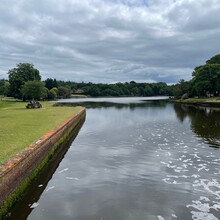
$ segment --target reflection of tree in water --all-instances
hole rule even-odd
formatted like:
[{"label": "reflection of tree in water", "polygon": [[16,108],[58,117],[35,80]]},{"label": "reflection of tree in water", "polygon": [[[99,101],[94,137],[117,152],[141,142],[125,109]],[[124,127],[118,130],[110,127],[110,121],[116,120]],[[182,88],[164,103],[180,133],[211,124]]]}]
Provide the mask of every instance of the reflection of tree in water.
[{"label": "reflection of tree in water", "polygon": [[177,116],[180,121],[183,122],[187,116],[191,119],[191,127],[192,131],[196,133],[196,134],[204,139],[206,143],[207,143],[212,147],[220,147],[220,112],[216,110],[209,108],[198,108],[191,106],[187,106],[179,104],[175,104],[174,107]]},{"label": "reflection of tree in water", "polygon": [[179,122],[183,122],[188,115],[188,106],[183,105],[179,104],[174,104],[174,109],[178,119],[181,121]]},{"label": "reflection of tree in water", "polygon": [[104,102],[83,102],[78,103],[68,102],[60,102],[55,105],[64,106],[79,106],[77,105],[83,106],[89,109],[90,108],[106,108],[113,107],[117,109],[121,109],[128,108],[132,110],[133,110],[136,108],[156,107],[165,108],[167,104],[167,101],[165,100],[153,100],[149,101],[142,101],[138,103],[122,103]]}]

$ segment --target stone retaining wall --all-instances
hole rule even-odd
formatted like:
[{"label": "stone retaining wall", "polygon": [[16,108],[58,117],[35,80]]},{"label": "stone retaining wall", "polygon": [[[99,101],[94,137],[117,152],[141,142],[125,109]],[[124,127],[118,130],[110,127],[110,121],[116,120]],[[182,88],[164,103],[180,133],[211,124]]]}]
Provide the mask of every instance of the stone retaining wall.
[{"label": "stone retaining wall", "polygon": [[6,210],[12,206],[14,202],[18,199],[28,186],[31,182],[46,165],[51,158],[59,151],[61,147],[66,146],[62,144],[69,141],[72,136],[76,136],[85,119],[85,109],[83,108],[75,115],[67,120],[61,125],[40,138],[22,151],[13,158],[0,167],[0,218],[1,220],[1,212],[5,214]]}]

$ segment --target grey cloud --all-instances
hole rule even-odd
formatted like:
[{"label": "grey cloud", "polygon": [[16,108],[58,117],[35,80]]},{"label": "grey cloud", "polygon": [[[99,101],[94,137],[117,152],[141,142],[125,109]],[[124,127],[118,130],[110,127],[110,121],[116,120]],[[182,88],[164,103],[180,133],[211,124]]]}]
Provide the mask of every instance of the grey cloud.
[{"label": "grey cloud", "polygon": [[216,0],[205,1],[171,0],[147,0],[86,0],[82,1],[70,0],[59,0],[55,2],[51,0],[28,1],[22,0],[3,0],[0,9],[0,62],[1,66],[0,73],[0,78],[6,77],[6,72],[20,62],[29,62],[34,64],[40,71],[43,78],[50,77],[65,80],[101,82],[135,81],[164,81],[168,83],[174,83],[182,79],[190,79],[194,67],[203,63],[209,58],[219,52],[220,29],[219,25],[220,19],[218,15],[220,8],[220,2]]}]

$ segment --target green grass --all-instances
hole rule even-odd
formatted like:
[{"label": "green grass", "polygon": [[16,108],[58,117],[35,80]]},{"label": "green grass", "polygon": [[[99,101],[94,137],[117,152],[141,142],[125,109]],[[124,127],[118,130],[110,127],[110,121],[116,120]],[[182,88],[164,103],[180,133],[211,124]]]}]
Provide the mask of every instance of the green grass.
[{"label": "green grass", "polygon": [[210,98],[192,98],[181,100],[183,99],[176,100],[178,103],[178,101],[183,102],[189,103],[194,102],[192,103],[199,102],[220,102],[220,100],[218,98],[214,97]]},{"label": "green grass", "polygon": [[52,107],[53,103],[49,102],[42,102],[43,108],[39,109],[25,109],[26,103],[22,102],[8,101],[0,101],[0,164],[4,163],[10,158],[38,139],[45,134],[59,125],[65,120],[74,114],[79,111],[80,107]]},{"label": "green grass", "polygon": [[82,94],[73,94],[72,93],[71,98],[87,98],[87,96]]}]

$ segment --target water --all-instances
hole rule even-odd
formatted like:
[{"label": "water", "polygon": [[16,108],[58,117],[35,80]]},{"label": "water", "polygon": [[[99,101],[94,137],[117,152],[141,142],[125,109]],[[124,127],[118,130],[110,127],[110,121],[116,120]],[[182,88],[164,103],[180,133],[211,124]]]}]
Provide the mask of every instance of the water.
[{"label": "water", "polygon": [[220,113],[210,109],[188,107],[174,104],[163,101],[144,101],[136,98],[131,100],[125,99],[101,100],[101,102],[90,100],[84,103],[87,107],[87,119],[80,132],[56,170],[53,175],[48,178],[43,178],[33,186],[32,190],[12,213],[11,219],[46,220],[124,220],[159,220],[184,219],[211,220],[220,219],[220,152],[219,148],[220,126]]}]

